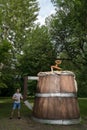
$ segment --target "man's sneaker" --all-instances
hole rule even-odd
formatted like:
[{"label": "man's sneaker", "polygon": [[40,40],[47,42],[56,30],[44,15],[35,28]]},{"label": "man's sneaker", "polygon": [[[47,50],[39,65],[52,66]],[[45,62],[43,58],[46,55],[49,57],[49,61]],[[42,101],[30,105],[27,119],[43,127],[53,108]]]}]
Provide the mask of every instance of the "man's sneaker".
[{"label": "man's sneaker", "polygon": [[18,119],[21,119],[21,117],[18,117]]},{"label": "man's sneaker", "polygon": [[12,119],[12,117],[8,118],[11,119]]}]

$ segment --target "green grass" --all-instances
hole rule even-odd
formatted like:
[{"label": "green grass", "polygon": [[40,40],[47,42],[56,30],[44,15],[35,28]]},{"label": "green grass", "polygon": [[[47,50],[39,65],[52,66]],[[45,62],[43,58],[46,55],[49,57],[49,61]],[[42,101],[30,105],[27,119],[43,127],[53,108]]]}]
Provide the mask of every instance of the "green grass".
[{"label": "green grass", "polygon": [[87,98],[83,99],[85,98],[79,98],[78,102],[79,100],[80,113],[82,118],[86,118],[85,117],[87,118]]}]

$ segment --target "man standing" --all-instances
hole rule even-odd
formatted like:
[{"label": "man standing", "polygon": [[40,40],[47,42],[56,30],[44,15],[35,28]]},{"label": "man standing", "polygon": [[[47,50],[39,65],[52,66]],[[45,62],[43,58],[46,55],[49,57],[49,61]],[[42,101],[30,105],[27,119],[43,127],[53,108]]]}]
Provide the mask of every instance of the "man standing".
[{"label": "man standing", "polygon": [[17,89],[15,95],[14,93],[12,99],[14,100],[13,105],[12,111],[11,114],[10,119],[12,119],[14,114],[15,109],[18,109],[18,119],[20,119],[21,118],[20,113],[20,109],[21,105],[20,107],[21,103],[20,105],[20,100],[24,98],[23,97],[21,93],[20,94],[20,89]]}]

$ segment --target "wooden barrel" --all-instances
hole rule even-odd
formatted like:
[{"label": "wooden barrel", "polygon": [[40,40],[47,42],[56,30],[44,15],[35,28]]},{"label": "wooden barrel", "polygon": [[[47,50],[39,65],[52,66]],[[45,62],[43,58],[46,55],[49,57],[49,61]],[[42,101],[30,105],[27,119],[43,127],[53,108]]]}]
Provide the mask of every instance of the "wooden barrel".
[{"label": "wooden barrel", "polygon": [[62,71],[61,73],[57,72],[41,72],[38,74],[39,78],[37,88],[37,92],[36,92],[34,105],[33,112],[33,119],[37,121],[42,123],[55,124],[62,124],[66,125],[71,124],[76,124],[80,122],[80,116],[78,104],[77,97],[77,88],[76,84],[75,77],[74,73],[73,73],[69,71]]}]

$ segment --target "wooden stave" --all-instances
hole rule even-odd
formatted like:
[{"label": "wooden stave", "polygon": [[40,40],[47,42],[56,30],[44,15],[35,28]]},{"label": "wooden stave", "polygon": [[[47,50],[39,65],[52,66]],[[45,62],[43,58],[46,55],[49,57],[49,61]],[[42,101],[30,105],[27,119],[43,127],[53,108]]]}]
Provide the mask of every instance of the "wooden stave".
[{"label": "wooden stave", "polygon": [[[52,98],[54,97],[48,98],[36,97],[35,102],[34,108],[33,111],[33,115],[38,118],[49,119],[75,119],[80,118],[79,107],[78,108],[77,98],[75,97],[71,98],[73,97],[65,98],[66,97],[59,98],[61,97],[57,98],[59,97]],[[57,107],[58,106],[60,107]],[[73,107],[74,106],[76,107]]]}]

